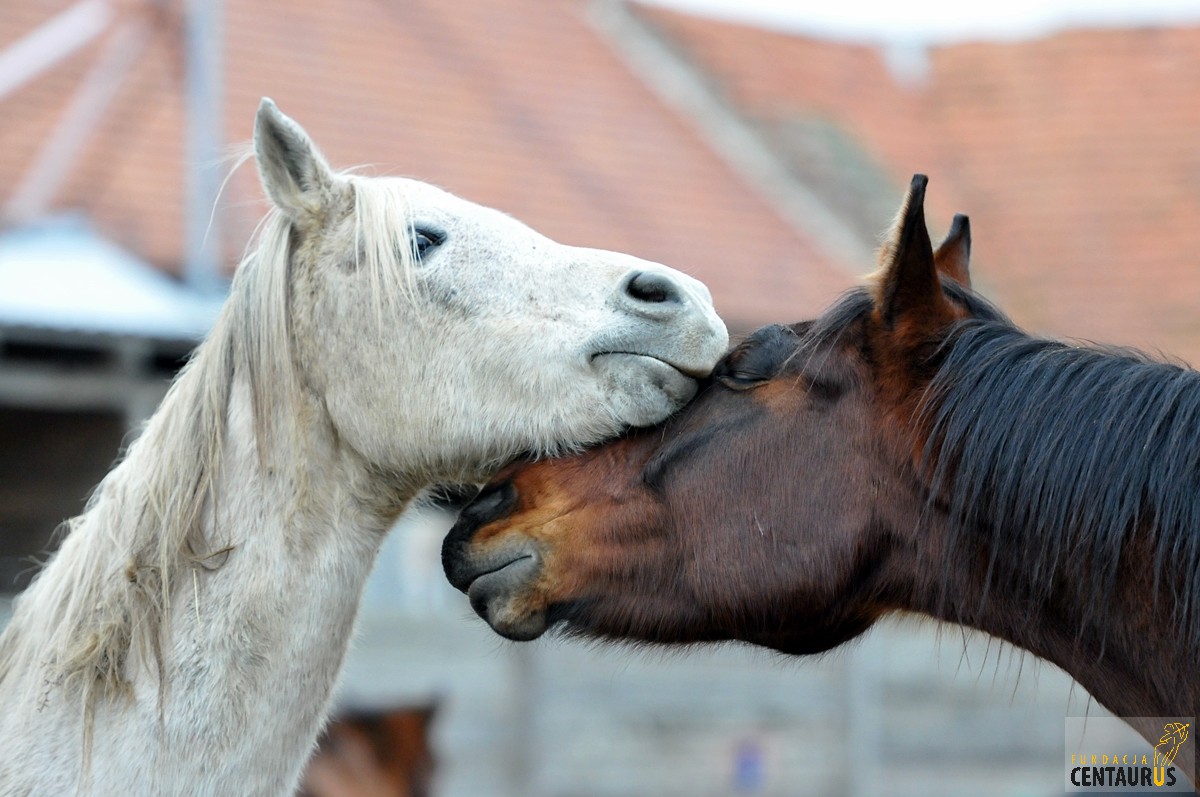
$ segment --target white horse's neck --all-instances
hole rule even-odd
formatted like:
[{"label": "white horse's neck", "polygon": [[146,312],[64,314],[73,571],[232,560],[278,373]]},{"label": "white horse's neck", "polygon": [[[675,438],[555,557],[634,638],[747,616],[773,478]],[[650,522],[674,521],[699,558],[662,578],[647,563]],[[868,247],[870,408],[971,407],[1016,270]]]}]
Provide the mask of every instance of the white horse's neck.
[{"label": "white horse's neck", "polygon": [[[55,648],[54,624],[61,621],[74,594],[103,595],[105,588],[79,590],[79,579],[117,580],[129,577],[131,552],[122,535],[148,507],[151,493],[144,482],[160,464],[154,443],[174,413],[194,411],[186,402],[167,402],[125,460],[106,481],[99,498],[77,524],[52,562],[20,600],[0,652],[0,704],[12,709],[22,702],[28,710],[0,711],[0,737],[29,747],[0,753],[0,793],[57,793],[126,794],[130,783],[145,784],[145,793],[168,795],[279,795],[291,788],[323,718],[349,642],[361,594],[383,536],[414,490],[397,489],[384,495],[355,454],[344,449],[314,407],[305,406],[300,421],[274,424],[293,433],[274,436],[273,448],[259,456],[248,388],[233,384],[219,466],[203,524],[210,551],[174,569],[161,634],[134,642],[121,670],[125,695],[99,691],[90,723],[86,718],[85,693],[56,672],[54,663],[68,654]],[[158,678],[159,655],[149,648],[160,640],[164,680]],[[85,721],[91,728],[91,749],[85,760]]]}]

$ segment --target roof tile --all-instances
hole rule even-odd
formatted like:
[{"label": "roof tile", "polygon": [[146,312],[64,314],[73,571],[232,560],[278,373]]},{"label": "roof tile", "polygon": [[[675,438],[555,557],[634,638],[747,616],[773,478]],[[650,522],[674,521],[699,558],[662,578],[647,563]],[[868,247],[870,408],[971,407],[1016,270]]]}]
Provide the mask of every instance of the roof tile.
[{"label": "roof tile", "polygon": [[[871,47],[822,41],[689,16],[648,6],[638,10],[680,49],[750,118],[771,121],[802,113],[827,118],[874,157],[890,173],[897,199],[911,172],[931,174],[931,222],[961,210],[972,215],[977,279],[1021,322],[1034,330],[1158,349],[1200,363],[1200,223],[1200,28],[1150,28],[1071,31],[1032,41],[946,45],[929,50],[929,73],[919,86],[905,86],[888,73],[882,56]],[[840,186],[826,185],[831,197]]]}]

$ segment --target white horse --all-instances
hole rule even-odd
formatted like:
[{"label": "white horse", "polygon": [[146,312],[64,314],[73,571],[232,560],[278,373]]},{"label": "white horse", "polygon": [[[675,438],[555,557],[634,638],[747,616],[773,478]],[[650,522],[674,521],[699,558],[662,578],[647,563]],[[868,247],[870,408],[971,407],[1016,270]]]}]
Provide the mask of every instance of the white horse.
[{"label": "white horse", "polygon": [[403,508],[433,482],[477,479],[520,452],[556,452],[662,419],[685,402],[728,344],[705,287],[680,273],[624,255],[557,244],[504,215],[412,180],[334,174],[300,127],[264,99],[255,122],[255,154],[264,187],[274,206],[238,274],[218,322],[120,464],[107,476],[53,558],[19,600],[0,644],[0,795],[290,795],[323,721],[354,624],[362,589],[384,535]]}]

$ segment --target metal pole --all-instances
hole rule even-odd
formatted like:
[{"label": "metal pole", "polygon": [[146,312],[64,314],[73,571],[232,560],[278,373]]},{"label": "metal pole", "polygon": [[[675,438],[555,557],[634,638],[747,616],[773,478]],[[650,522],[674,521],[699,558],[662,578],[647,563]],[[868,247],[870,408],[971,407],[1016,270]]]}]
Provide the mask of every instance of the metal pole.
[{"label": "metal pole", "polygon": [[184,227],[185,231],[185,276],[188,284],[198,291],[212,293],[224,289],[220,268],[222,252],[219,218],[215,207],[221,182],[222,102],[222,47],[221,0],[186,0],[185,42],[186,64],[186,195]]}]

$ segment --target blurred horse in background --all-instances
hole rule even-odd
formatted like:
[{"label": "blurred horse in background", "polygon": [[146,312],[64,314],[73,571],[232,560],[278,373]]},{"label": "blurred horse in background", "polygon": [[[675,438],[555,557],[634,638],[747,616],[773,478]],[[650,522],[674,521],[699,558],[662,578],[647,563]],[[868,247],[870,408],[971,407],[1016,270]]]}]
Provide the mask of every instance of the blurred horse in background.
[{"label": "blurred horse in background", "polygon": [[430,797],[435,763],[430,738],[436,707],[430,707],[367,712],[350,712],[337,717],[322,733],[315,752],[309,762],[297,797]]}]

